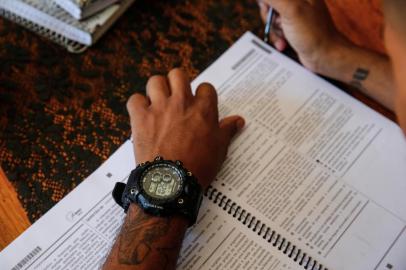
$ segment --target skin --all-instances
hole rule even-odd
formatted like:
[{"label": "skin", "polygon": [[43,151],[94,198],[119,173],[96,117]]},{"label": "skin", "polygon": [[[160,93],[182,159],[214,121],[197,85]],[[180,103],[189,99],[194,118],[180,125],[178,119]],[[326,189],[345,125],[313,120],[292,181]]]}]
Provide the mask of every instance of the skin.
[{"label": "skin", "polygon": [[406,36],[401,34],[403,33],[397,30],[395,26],[389,22],[385,26],[385,43],[387,50],[389,56],[391,57],[396,87],[396,93],[395,106],[399,124],[403,130],[403,131],[406,136],[406,77],[404,73],[406,69]]},{"label": "skin", "polygon": [[[181,69],[174,69],[166,76],[154,76],[147,83],[147,96],[136,94],[129,99],[127,106],[130,117],[136,162],[139,163],[152,160],[158,155],[171,160],[181,160],[186,168],[196,176],[201,186],[205,189],[211,183],[226,157],[227,149],[233,137],[244,125],[244,120],[238,116],[231,116],[219,121],[216,90],[209,84],[202,84],[197,89],[196,95],[192,94],[188,77]],[[188,223],[186,219],[180,216],[166,218],[151,216],[143,212],[137,205],[133,204],[130,208],[126,219],[103,269],[175,269],[176,263],[182,242]]]},{"label": "skin", "polygon": [[[279,14],[275,19],[273,27],[270,36],[270,40],[278,50],[283,51],[289,44],[297,53],[300,60],[304,66],[312,71],[337,80],[351,84],[367,95],[376,100],[391,110],[395,108],[394,103],[395,89],[392,76],[392,68],[388,57],[361,48],[352,43],[339,33],[335,27],[323,0],[263,0],[258,2],[260,9],[261,18],[265,22],[269,7],[272,6]],[[360,80],[356,75],[358,70],[366,71],[367,75],[366,78]]]},{"label": "skin", "polygon": [[[244,120],[237,115],[218,121],[217,96],[213,87],[208,84],[200,85],[195,96],[192,95],[188,78],[182,70],[175,69],[166,76],[153,76],[147,84],[147,97],[137,94],[131,97],[127,105],[130,117],[137,163],[151,160],[159,154],[167,159],[182,160],[187,168],[195,174],[203,188],[207,187],[214,178],[225,158],[229,144],[234,135],[244,127]],[[277,21],[277,35],[272,34],[271,38],[277,48],[283,50],[288,42],[297,51],[302,62],[306,67],[321,74],[347,82],[354,81],[353,74],[361,67],[369,70],[367,78],[361,81],[360,89],[391,108],[395,108],[401,125],[406,135],[406,76],[402,75],[406,67],[406,37],[401,35],[390,23],[386,24],[385,41],[392,64],[385,58],[352,45],[337,33],[322,1],[288,0],[265,0],[279,11],[283,10]],[[188,222],[182,217],[159,218],[146,214],[136,205],[131,205],[124,224],[105,264],[103,269],[176,269],[176,263]],[[262,3],[261,12],[263,18],[267,11],[267,5]],[[383,90],[377,89],[374,84],[380,86]],[[395,83],[391,74],[392,67]]]}]

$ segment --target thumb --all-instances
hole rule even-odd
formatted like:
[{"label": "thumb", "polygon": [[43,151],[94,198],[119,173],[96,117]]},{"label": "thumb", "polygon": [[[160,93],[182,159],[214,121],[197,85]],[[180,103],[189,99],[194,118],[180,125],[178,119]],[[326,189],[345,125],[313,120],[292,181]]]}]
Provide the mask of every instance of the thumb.
[{"label": "thumb", "polygon": [[245,121],[242,117],[238,116],[230,116],[221,120],[219,124],[221,134],[223,142],[225,142],[225,143],[227,147],[230,143],[232,139],[245,125]]}]

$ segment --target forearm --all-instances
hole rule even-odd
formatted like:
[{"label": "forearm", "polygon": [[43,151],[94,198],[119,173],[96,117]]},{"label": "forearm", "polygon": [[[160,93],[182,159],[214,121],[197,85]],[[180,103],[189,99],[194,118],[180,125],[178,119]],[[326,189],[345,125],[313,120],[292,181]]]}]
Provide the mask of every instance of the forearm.
[{"label": "forearm", "polygon": [[392,77],[392,69],[388,57],[364,49],[345,41],[340,44],[337,44],[327,52],[326,62],[322,63],[318,73],[323,75],[352,85],[356,87],[362,92],[380,103],[389,109],[394,110],[394,102],[395,90],[394,81]]},{"label": "forearm", "polygon": [[147,214],[136,205],[131,205],[123,226],[120,232],[103,268],[105,270],[131,269],[132,270],[157,269],[163,269],[168,270],[176,268],[176,263],[188,222],[185,218],[179,216],[168,218],[155,217]]}]

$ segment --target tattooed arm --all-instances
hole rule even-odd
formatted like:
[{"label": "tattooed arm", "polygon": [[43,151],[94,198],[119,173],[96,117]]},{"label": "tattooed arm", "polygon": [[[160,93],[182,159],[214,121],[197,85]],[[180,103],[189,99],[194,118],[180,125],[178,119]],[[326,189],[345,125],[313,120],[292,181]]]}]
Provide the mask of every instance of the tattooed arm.
[{"label": "tattooed arm", "polygon": [[[136,94],[129,99],[127,106],[131,123],[134,148],[137,163],[153,160],[158,155],[170,160],[181,160],[185,167],[195,175],[200,185],[205,189],[215,177],[225,158],[229,144],[234,135],[244,127],[244,120],[238,116],[226,117],[219,122],[216,90],[206,83],[199,86],[193,96],[189,81],[185,73],[179,69],[174,69],[166,76],[155,76],[149,79],[147,86],[147,96]],[[158,269],[171,270],[175,268],[182,241],[188,224],[187,219],[179,216],[164,218],[148,215],[136,205],[131,205],[123,226],[109,255],[103,269],[108,270],[119,270],[123,269],[134,270]]]},{"label": "tattooed arm", "polygon": [[105,264],[104,269],[169,269],[175,269],[176,263],[184,234],[187,227],[187,220],[181,217],[165,218],[154,217],[147,214],[136,205],[131,205],[128,212],[126,219],[121,231],[118,236],[108,259]]},{"label": "tattooed arm", "polygon": [[375,53],[359,47],[346,41],[337,44],[329,50],[326,61],[318,72],[323,75],[340,81],[348,83],[356,87],[362,92],[380,103],[392,111],[394,110],[395,90],[394,80],[392,77],[392,68],[389,59],[385,56]]}]

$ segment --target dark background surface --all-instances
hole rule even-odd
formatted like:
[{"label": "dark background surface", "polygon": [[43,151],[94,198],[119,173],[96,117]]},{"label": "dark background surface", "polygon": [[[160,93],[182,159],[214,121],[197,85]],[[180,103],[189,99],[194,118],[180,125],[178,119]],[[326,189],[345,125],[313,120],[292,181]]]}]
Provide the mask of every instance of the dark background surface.
[{"label": "dark background surface", "polygon": [[0,18],[0,163],[17,192],[30,220],[35,221],[89,175],[130,136],[130,132],[125,104],[128,97],[136,91],[143,92],[147,78],[154,74],[164,74],[172,68],[181,66],[194,78],[229,47],[238,37],[248,30],[258,33],[262,33],[262,25],[259,19],[256,1],[202,0],[144,1],[138,0],[134,4],[103,38],[92,48],[80,55],[69,54],[65,49],[38,36],[13,23]]}]

